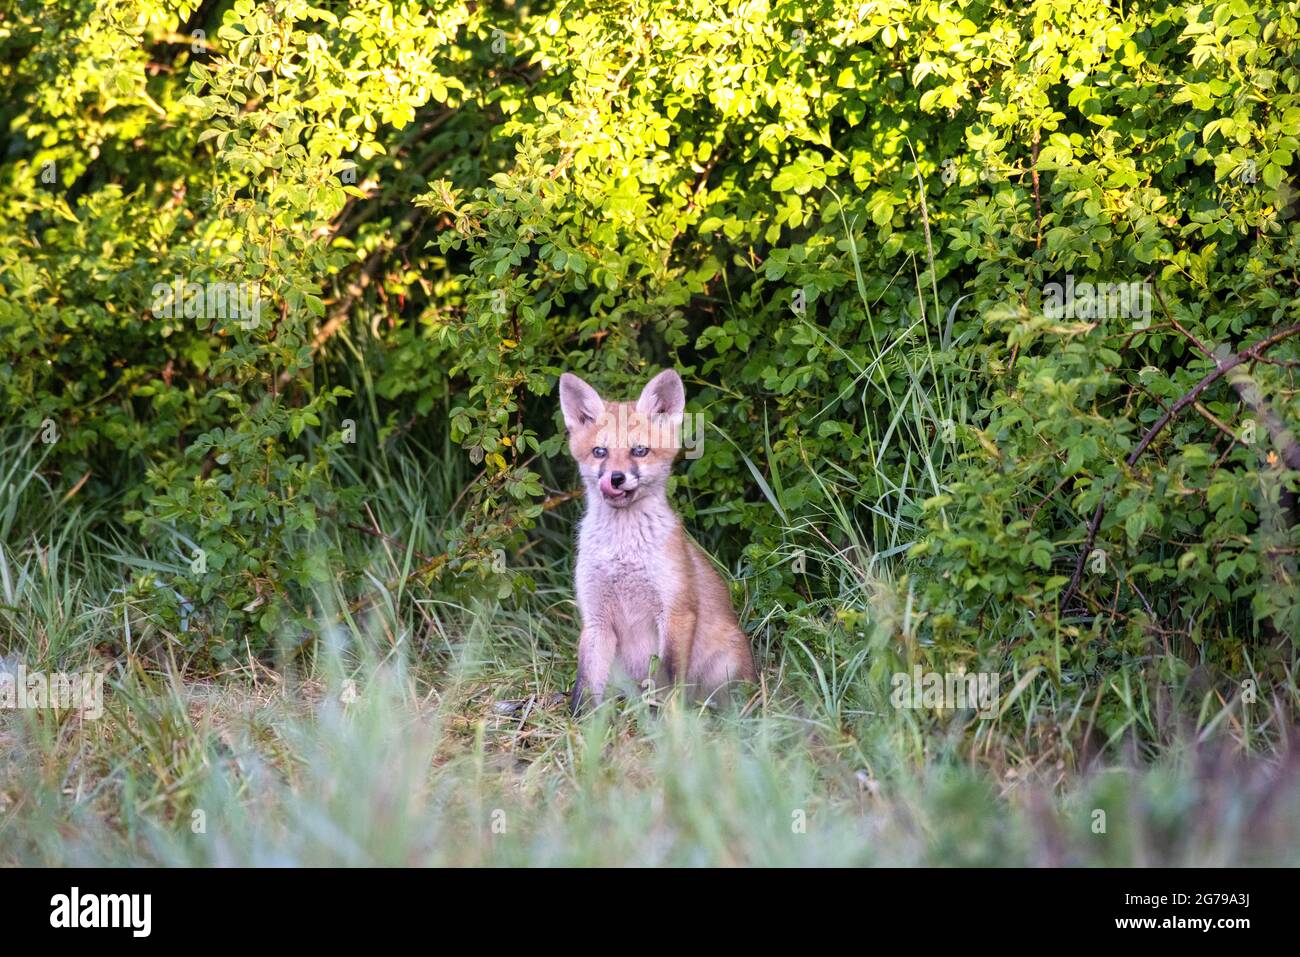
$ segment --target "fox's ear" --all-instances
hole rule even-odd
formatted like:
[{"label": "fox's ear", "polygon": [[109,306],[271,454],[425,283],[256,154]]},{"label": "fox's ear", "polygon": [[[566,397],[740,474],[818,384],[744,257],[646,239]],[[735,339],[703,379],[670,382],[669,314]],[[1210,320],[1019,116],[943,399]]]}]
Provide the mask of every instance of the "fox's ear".
[{"label": "fox's ear", "polygon": [[604,412],[604,402],[594,388],[577,376],[570,373],[563,373],[559,380],[561,408],[566,427],[570,431],[596,421]]},{"label": "fox's ear", "polygon": [[646,414],[662,414],[673,415],[683,413],[685,404],[684,385],[678,373],[673,369],[666,369],[648,382],[637,401],[636,406],[637,411]]}]

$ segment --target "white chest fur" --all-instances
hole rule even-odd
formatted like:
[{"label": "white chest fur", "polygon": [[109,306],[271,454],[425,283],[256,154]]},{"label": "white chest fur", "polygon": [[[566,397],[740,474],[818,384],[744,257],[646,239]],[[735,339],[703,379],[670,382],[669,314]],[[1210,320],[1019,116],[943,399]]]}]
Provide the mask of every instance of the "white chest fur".
[{"label": "white chest fur", "polygon": [[659,654],[657,633],[675,584],[676,569],[667,557],[678,533],[678,520],[667,503],[650,500],[620,511],[597,502],[583,519],[579,534],[576,586],[579,608],[585,626],[609,630],[617,640],[618,657],[628,673],[641,677],[651,655]]}]

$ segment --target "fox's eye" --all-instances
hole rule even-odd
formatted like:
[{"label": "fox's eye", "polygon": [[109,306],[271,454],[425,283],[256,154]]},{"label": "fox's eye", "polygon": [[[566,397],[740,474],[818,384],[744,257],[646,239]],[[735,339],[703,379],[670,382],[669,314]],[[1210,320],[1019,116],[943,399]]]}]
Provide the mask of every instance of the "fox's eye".
[{"label": "fox's eye", "polygon": [[630,450],[633,457],[644,457],[650,452],[649,448],[642,446],[635,446]]},{"label": "fox's eye", "polygon": [[593,456],[597,458],[605,458],[608,453],[606,447],[593,447],[592,452]]}]

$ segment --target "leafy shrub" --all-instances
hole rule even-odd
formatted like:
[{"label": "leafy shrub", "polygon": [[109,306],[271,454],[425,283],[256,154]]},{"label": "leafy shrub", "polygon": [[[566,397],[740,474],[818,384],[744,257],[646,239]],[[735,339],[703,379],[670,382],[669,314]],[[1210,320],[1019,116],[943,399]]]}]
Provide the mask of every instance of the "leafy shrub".
[{"label": "leafy shrub", "polygon": [[[123,497],[125,518],[159,560],[135,585],[173,626],[190,602],[195,649],[212,655],[307,626],[313,584],[360,575],[326,535],[358,515],[366,473],[348,419],[380,449],[412,429],[446,436],[476,470],[434,572],[445,589],[501,585],[492,557],[535,528],[558,443],[553,381],[567,367],[616,393],[663,364],[681,367],[709,430],[677,493],[692,526],[745,575],[752,608],[821,603],[938,650],[1090,671],[1124,665],[1153,644],[1239,670],[1264,647],[1289,656],[1297,627],[1294,512],[1297,337],[1281,339],[1189,402],[1128,462],[1155,422],[1228,356],[1296,323],[1297,234],[1293,180],[1300,122],[1299,5],[1054,3],[762,2],[663,4],[332,3],[21,2],[0,24],[1,120],[10,133],[0,253],[0,391],[33,436],[48,419],[61,429],[46,466],[68,487],[89,474],[85,494]],[[257,284],[265,323],[156,316],[153,287],[172,278]],[[1149,284],[1151,315],[1054,315],[1044,296],[1051,285]],[[867,578],[892,563],[910,611],[899,621],[880,607],[844,608],[840,569]],[[828,559],[804,575],[803,553]]]}]

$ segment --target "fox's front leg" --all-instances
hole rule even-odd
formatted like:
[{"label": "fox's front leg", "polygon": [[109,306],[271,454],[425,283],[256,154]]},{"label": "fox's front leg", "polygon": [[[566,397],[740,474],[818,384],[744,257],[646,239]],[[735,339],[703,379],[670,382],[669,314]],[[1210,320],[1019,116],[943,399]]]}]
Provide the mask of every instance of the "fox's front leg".
[{"label": "fox's front leg", "polygon": [[665,670],[670,683],[686,682],[688,673],[691,653],[693,647],[697,616],[693,608],[682,606],[671,609],[659,620],[659,658]]},{"label": "fox's front leg", "polygon": [[612,630],[594,625],[588,625],[583,628],[579,638],[577,675],[571,699],[571,712],[576,715],[582,708],[588,696],[598,705],[602,701],[605,687],[609,679],[616,650],[616,638]]}]

